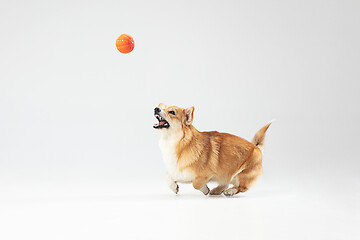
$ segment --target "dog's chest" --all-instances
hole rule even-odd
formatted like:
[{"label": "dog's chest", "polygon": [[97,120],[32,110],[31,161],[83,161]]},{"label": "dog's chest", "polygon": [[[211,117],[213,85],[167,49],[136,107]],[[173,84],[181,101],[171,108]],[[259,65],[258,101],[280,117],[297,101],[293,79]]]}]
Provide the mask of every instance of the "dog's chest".
[{"label": "dog's chest", "polygon": [[173,178],[173,180],[180,182],[188,182],[192,181],[192,175],[189,171],[185,170],[180,171],[177,162],[178,162],[178,158],[176,152],[176,145],[178,142],[177,140],[165,135],[166,136],[161,136],[159,143],[163,158],[168,174]]}]

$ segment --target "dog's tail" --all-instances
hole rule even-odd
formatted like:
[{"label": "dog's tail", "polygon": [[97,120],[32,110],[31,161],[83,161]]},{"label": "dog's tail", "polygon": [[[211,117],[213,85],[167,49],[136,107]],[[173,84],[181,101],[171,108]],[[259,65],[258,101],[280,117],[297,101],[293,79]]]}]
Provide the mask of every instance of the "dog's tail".
[{"label": "dog's tail", "polygon": [[255,135],[251,142],[255,145],[262,151],[263,151],[264,147],[265,137],[266,131],[267,131],[269,127],[275,119],[274,119],[261,128]]}]

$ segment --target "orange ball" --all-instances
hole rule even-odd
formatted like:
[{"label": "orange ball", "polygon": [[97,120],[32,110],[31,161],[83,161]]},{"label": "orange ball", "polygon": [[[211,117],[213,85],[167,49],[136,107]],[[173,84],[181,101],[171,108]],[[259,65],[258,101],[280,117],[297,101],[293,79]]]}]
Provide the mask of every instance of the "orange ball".
[{"label": "orange ball", "polygon": [[130,53],[134,48],[135,44],[134,43],[134,39],[130,36],[126,34],[121,34],[116,41],[116,46],[118,50],[122,53],[127,54],[125,53]]}]

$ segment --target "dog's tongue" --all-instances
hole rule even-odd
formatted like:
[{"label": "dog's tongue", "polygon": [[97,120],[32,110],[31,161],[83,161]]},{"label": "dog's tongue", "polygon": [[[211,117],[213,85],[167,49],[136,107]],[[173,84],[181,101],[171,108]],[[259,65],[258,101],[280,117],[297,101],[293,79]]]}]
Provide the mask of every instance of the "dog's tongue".
[{"label": "dog's tongue", "polygon": [[159,125],[163,125],[167,122],[164,121],[161,121],[160,120]]}]

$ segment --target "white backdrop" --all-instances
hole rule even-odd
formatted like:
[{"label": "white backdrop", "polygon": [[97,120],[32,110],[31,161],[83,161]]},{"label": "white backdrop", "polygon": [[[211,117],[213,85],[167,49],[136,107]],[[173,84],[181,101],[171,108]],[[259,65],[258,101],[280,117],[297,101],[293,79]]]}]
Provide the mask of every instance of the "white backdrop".
[{"label": "white backdrop", "polygon": [[[291,238],[323,237],[327,239],[357,239],[359,235],[356,225],[360,219],[360,186],[358,149],[359,144],[360,36],[360,5],[357,1],[104,1],[2,1],[0,11],[0,186],[1,222],[6,231],[0,231],[0,238],[4,239],[39,238],[65,239],[94,238],[117,239],[125,233],[126,239],[153,239],[196,236],[217,237],[231,237],[235,234],[248,239]],[[256,186],[239,198],[206,198],[188,186],[180,186],[180,195],[176,199],[166,187],[165,172],[157,142],[160,134],[151,127],[154,122],[153,109],[159,102],[182,107],[195,106],[194,125],[199,131],[214,130],[232,133],[250,140],[267,121],[276,118],[267,135],[264,159],[264,175]],[[127,55],[119,53],[115,46],[116,37],[124,33],[134,36],[135,50]],[[223,219],[222,214],[228,211],[239,211],[244,217],[234,216]],[[176,235],[169,223],[176,221]],[[270,225],[284,227],[281,233]],[[223,232],[233,227],[239,227],[235,232]],[[191,210],[186,216],[182,216],[189,206]],[[235,220],[245,227],[241,230]],[[148,229],[139,232],[138,227]]]}]

